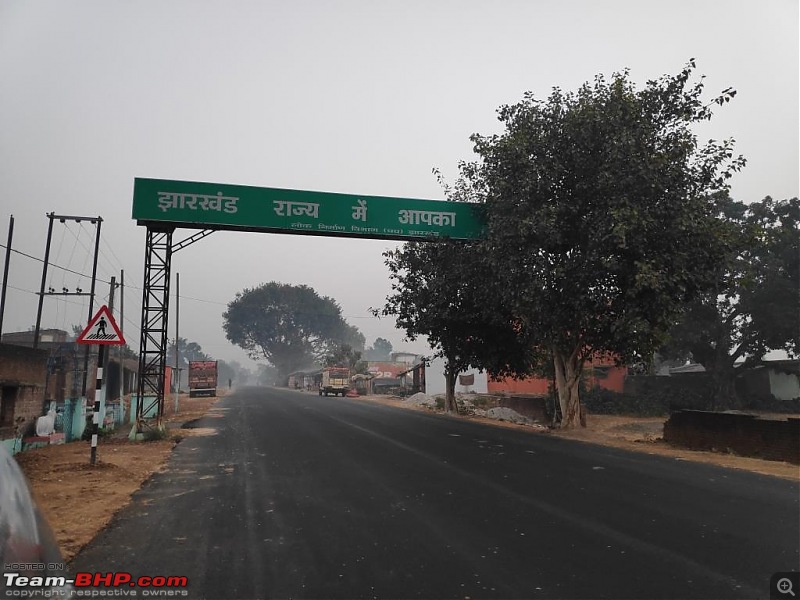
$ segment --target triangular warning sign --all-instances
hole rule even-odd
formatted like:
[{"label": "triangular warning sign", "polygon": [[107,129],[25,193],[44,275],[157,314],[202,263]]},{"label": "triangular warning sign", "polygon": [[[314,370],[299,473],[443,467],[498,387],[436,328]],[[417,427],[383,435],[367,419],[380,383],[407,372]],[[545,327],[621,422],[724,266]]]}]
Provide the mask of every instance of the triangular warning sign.
[{"label": "triangular warning sign", "polygon": [[98,311],[77,339],[75,343],[82,344],[90,344],[123,345],[126,343],[118,327],[107,306],[103,305]]}]

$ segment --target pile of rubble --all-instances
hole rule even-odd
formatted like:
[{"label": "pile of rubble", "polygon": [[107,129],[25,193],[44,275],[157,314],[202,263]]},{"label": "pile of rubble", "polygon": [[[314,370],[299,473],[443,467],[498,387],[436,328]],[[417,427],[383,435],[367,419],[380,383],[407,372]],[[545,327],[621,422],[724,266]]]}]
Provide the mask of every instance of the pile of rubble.
[{"label": "pile of rubble", "polygon": [[[494,407],[487,410],[476,408],[474,404],[468,399],[458,397],[457,402],[459,406],[459,412],[463,414],[510,422],[516,424],[520,424],[536,428],[547,429],[547,427],[539,423],[539,422],[512,409],[507,407]],[[437,396],[430,396],[423,393],[419,392],[403,400],[404,404],[423,407],[433,410],[437,410]],[[443,405],[443,398],[440,394],[438,398],[440,400],[439,405]]]},{"label": "pile of rubble", "polygon": [[436,408],[436,401],[434,397],[429,396],[422,392],[419,392],[403,400],[403,403],[416,406],[423,406],[429,408]]},{"label": "pile of rubble", "polygon": [[506,421],[518,424],[532,425],[536,423],[527,416],[525,416],[510,408],[504,407],[495,407],[487,410],[476,409],[474,412],[475,415],[497,420]]}]

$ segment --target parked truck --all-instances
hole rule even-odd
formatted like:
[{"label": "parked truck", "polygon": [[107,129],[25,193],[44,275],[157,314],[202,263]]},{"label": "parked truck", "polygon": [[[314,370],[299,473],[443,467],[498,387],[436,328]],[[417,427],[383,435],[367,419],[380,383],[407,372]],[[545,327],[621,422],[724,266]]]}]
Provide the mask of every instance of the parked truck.
[{"label": "parked truck", "polygon": [[189,393],[190,397],[203,396],[217,396],[217,378],[218,376],[217,361],[189,361],[189,368],[188,377]]},{"label": "parked truck", "polygon": [[334,395],[340,394],[344,397],[350,388],[350,369],[346,367],[327,367],[323,369],[321,382],[319,390],[319,396],[323,395],[327,396],[332,393]]}]

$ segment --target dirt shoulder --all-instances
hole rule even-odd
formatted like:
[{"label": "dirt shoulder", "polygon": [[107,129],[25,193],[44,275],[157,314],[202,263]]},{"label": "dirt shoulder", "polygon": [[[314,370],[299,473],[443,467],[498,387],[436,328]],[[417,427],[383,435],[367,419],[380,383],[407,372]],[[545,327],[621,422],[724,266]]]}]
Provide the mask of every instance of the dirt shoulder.
[{"label": "dirt shoulder", "polygon": [[69,561],[107,525],[115,513],[130,502],[131,497],[152,474],[161,471],[180,437],[203,433],[198,430],[174,427],[204,416],[219,398],[190,398],[182,394],[179,403],[179,412],[175,415],[172,404],[168,405],[165,419],[170,426],[168,439],[145,442],[131,442],[127,438],[131,425],[122,426],[113,435],[100,439],[97,449],[97,463],[93,466],[89,464],[91,448],[89,442],[75,442],[39,448],[21,453],[15,457],[28,478],[36,500],[52,527],[65,559]]},{"label": "dirt shoulder", "polygon": [[[128,504],[132,496],[152,474],[163,469],[172,450],[182,437],[211,433],[202,429],[179,427],[205,415],[214,416],[219,412],[213,407],[218,398],[190,398],[181,396],[179,414],[173,414],[171,403],[167,408],[166,422],[170,425],[170,439],[148,442],[129,442],[126,436],[131,427],[121,428],[116,435],[101,440],[98,445],[98,463],[93,467],[89,465],[90,446],[87,441],[46,447],[19,454],[16,458],[29,479],[36,499],[52,527],[66,560],[70,560],[108,524],[116,512]],[[590,415],[588,428],[565,431],[552,431],[474,416],[454,417],[476,420],[491,426],[527,431],[532,435],[552,435],[573,440],[738,469],[800,481],[800,467],[790,464],[715,453],[684,450],[670,446],[661,439],[665,418],[645,418]],[[368,396],[358,400],[414,410],[430,410],[422,407],[410,405],[397,398],[381,396]]]},{"label": "dirt shoulder", "polygon": [[615,447],[637,452],[670,457],[680,460],[710,464],[728,468],[737,469],[793,480],[800,481],[800,466],[791,463],[766,460],[724,453],[683,449],[671,445],[662,440],[663,426],[668,417],[654,419],[605,415],[590,415],[588,428],[554,432],[554,435],[583,442]]},{"label": "dirt shoulder", "polygon": [[[792,480],[800,481],[800,466],[785,462],[772,461],[723,453],[683,449],[670,445],[663,440],[663,427],[668,417],[647,418],[609,415],[589,415],[587,427],[567,430],[548,430],[475,416],[461,416],[457,418],[467,418],[496,426],[528,431],[533,435],[550,435],[582,442],[614,447],[631,451],[670,457],[680,460],[710,464],[728,468],[739,469]],[[396,397],[364,396],[361,400],[413,410],[431,411],[427,408],[407,403]]]}]

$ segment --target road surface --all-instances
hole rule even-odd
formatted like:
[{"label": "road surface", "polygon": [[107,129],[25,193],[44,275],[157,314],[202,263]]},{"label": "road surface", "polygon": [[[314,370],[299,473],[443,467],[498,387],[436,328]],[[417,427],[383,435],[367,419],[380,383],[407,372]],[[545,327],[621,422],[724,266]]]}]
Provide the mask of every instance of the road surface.
[{"label": "road surface", "polygon": [[156,475],[134,498],[133,503],[72,562],[73,571],[130,572],[135,576],[187,576],[190,598],[766,598],[771,574],[798,568],[800,530],[797,483],[739,471],[586,444],[541,434],[351,400],[277,389],[243,388],[216,404],[218,418],[206,417],[196,425],[215,429],[215,434],[187,438],[178,445],[165,472]]}]

